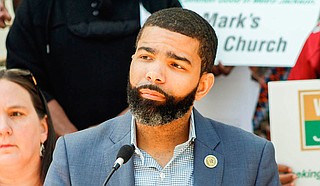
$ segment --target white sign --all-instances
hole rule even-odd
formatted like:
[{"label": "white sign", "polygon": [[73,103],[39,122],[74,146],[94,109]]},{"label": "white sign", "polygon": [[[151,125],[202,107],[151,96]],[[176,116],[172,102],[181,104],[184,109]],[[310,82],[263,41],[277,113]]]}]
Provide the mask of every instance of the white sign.
[{"label": "white sign", "polygon": [[260,90],[260,85],[256,81],[252,80],[251,75],[251,71],[248,67],[240,66],[234,68],[231,73],[227,76],[221,76],[215,77],[215,81],[213,86],[209,93],[199,101],[195,101],[195,108],[203,115],[212,119],[231,125],[236,126],[250,132],[254,132],[253,131],[252,119],[256,108]]},{"label": "white sign", "polygon": [[298,186],[320,186],[320,80],[299,80],[297,81],[284,81],[272,82],[268,83],[269,89],[270,127],[271,131],[271,139],[275,146],[277,162],[292,167],[293,171],[298,177],[296,184]]},{"label": "white sign", "polygon": [[319,14],[320,6],[320,0],[180,0],[183,7],[193,10],[205,18],[215,29],[219,40],[217,58],[216,62],[220,61],[225,65],[265,66],[293,66],[308,35],[316,25]]}]

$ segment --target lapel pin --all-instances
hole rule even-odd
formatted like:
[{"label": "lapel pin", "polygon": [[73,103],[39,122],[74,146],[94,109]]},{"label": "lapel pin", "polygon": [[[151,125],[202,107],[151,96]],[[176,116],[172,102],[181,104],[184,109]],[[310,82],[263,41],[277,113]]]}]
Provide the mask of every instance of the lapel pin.
[{"label": "lapel pin", "polygon": [[213,168],[217,166],[218,162],[217,158],[215,156],[211,155],[207,155],[204,160],[205,165],[209,168]]}]

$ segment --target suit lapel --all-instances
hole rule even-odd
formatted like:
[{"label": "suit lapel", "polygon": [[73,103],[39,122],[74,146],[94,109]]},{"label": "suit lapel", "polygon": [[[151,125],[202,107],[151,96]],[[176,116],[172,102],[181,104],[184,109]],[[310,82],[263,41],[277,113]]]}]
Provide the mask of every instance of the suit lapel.
[{"label": "suit lapel", "polygon": [[[108,185],[112,186],[116,186],[120,185],[127,186],[134,185],[134,179],[133,162],[131,158],[130,160],[116,171],[111,178],[108,183]],[[106,163],[108,167],[108,171],[106,175],[108,175],[111,170],[112,167],[116,158],[118,151],[121,147],[122,145],[129,144],[129,143],[119,143],[112,148],[113,149],[111,153],[107,153],[106,155],[110,155],[110,157],[107,161]],[[130,138],[129,141],[130,143]]]},{"label": "suit lapel", "polygon": [[[194,186],[211,185],[222,185],[222,179],[224,164],[224,156],[215,150],[220,146],[220,139],[218,135],[209,120],[203,117],[194,109],[195,124],[196,132],[196,136],[194,154],[195,154],[194,159]],[[206,165],[205,160],[209,155],[213,155],[217,160],[217,164],[214,168],[209,168],[208,163]]]},{"label": "suit lapel", "polygon": [[[124,115],[125,116],[119,118],[119,120],[114,121],[118,123],[113,123],[113,125],[117,125],[114,129],[114,130],[110,136],[110,140],[115,144],[112,146],[107,148],[108,152],[105,153],[105,164],[107,168],[105,169],[107,170],[105,175],[107,176],[111,170],[112,166],[113,166],[116,159],[117,154],[119,150],[123,145],[130,144],[131,140],[130,130],[131,124],[131,115],[128,111],[128,113]],[[116,186],[121,185],[125,186],[134,185],[134,177],[133,164],[132,157],[128,162],[118,169],[112,176],[108,183],[109,186],[114,185]]]}]

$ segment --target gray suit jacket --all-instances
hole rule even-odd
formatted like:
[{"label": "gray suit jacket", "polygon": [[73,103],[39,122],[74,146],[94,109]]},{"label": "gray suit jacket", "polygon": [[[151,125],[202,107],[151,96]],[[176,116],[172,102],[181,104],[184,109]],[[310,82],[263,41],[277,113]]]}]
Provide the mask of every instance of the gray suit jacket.
[{"label": "gray suit jacket", "polygon": [[[199,186],[213,185],[218,186],[222,185],[227,186],[276,186],[280,185],[276,162],[275,161],[274,148],[271,142],[237,128],[220,123],[203,117],[194,109],[196,140],[195,138],[194,165],[194,185]],[[132,115],[128,112],[126,115],[115,118],[105,122],[96,127],[88,129],[59,138],[54,153],[53,161],[50,167],[44,185],[51,186],[71,185],[78,186],[87,186],[96,185],[101,186],[112,167],[116,158],[117,153],[121,146],[126,144],[130,144],[130,127]],[[134,185],[133,163],[132,158],[116,172],[113,175],[107,185],[120,186]],[[204,160],[207,155],[214,155],[218,161],[217,167],[209,168],[205,165]]]}]

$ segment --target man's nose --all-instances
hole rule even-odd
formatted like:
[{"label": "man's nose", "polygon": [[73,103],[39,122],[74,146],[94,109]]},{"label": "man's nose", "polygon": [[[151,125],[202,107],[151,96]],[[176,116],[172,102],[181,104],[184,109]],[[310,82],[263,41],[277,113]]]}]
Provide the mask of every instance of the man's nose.
[{"label": "man's nose", "polygon": [[164,78],[155,72],[150,71],[150,73],[149,71],[146,75],[147,80],[153,83],[160,84],[158,83],[162,83],[164,82]]},{"label": "man's nose", "polygon": [[159,67],[155,67],[157,68],[154,68],[148,71],[146,75],[147,80],[151,82],[157,84],[166,82],[165,81],[164,73],[163,70]]},{"label": "man's nose", "polygon": [[163,68],[160,64],[154,63],[156,64],[153,64],[151,68],[148,71],[146,75],[146,79],[152,83],[158,84],[165,83],[165,71],[164,66]]}]

